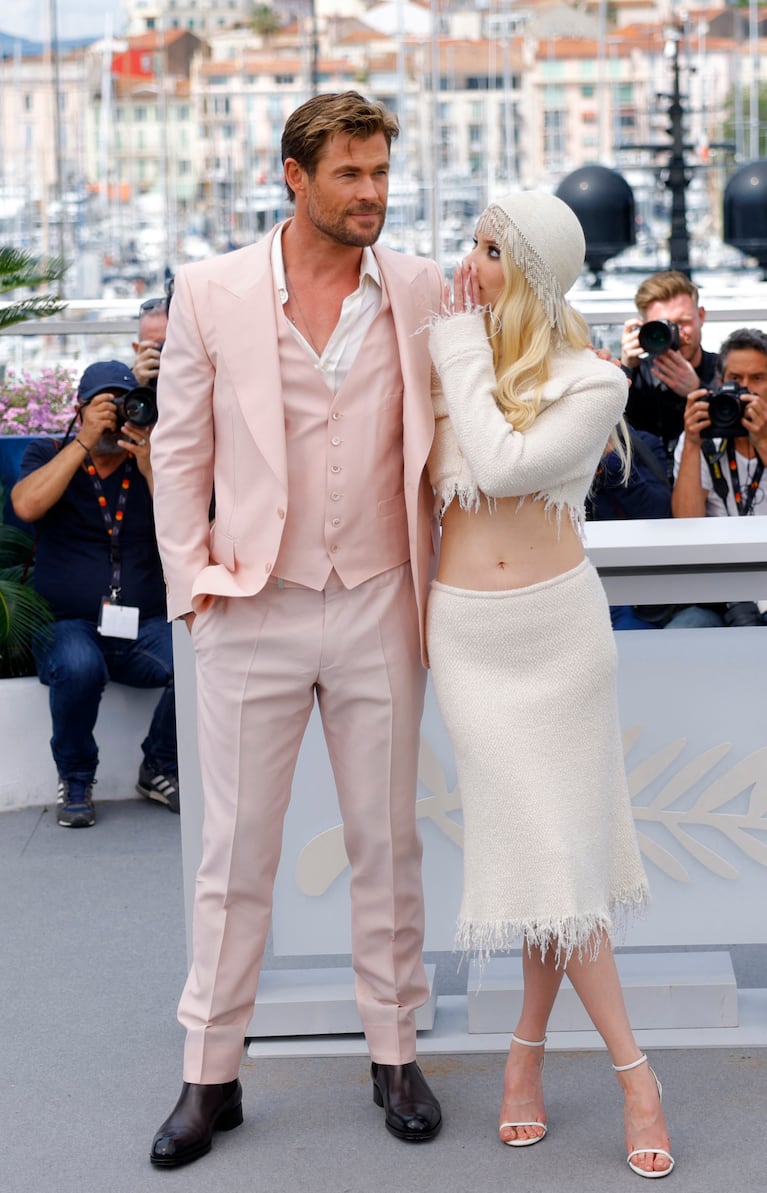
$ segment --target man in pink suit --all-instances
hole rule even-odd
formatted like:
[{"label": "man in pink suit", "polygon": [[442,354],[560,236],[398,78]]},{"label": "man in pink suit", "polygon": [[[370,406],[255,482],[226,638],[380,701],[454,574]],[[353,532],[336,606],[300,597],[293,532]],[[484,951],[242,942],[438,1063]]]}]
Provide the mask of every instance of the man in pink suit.
[{"label": "man in pink suit", "polygon": [[[160,378],[160,419],[152,443],[157,533],[168,589],[168,617],[186,619],[197,655],[199,749],[205,797],[203,853],[196,886],[192,965],[178,1010],[186,1032],[184,1083],[178,1104],[154,1138],[150,1160],[165,1167],[190,1162],[209,1151],[213,1133],[242,1123],[241,1086],[237,1077],[270,921],[273,884],[297,754],[316,695],[336,783],[351,870],[352,946],[357,1002],[372,1060],[373,1095],[391,1132],[407,1142],[433,1139],[441,1126],[441,1109],[415,1062],[415,1011],[429,995],[422,959],[424,913],[415,807],[419,729],[424,694],[423,615],[435,554],[434,502],[424,471],[433,435],[427,336],[416,334],[441,304],[441,276],[435,263],[376,247],[386,213],[390,148],[398,123],[384,107],[351,92],[313,97],[290,116],[281,139],[285,180],[296,214],[255,245],[178,271]],[[215,495],[215,523],[207,522],[212,491]]]}]

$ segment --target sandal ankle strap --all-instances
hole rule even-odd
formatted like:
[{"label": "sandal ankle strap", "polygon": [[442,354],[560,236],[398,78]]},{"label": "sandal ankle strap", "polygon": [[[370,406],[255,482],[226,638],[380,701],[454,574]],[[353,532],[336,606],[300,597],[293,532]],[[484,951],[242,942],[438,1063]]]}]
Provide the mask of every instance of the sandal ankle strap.
[{"label": "sandal ankle strap", "polygon": [[519,1044],[529,1047],[537,1047],[545,1045],[547,1038],[545,1035],[541,1041],[530,1041],[523,1039],[512,1033],[511,1040]]},{"label": "sandal ankle strap", "polygon": [[619,1066],[612,1065],[613,1070],[616,1072],[623,1072],[632,1070],[647,1062],[647,1058],[646,1054],[642,1054],[637,1060],[628,1064]]}]

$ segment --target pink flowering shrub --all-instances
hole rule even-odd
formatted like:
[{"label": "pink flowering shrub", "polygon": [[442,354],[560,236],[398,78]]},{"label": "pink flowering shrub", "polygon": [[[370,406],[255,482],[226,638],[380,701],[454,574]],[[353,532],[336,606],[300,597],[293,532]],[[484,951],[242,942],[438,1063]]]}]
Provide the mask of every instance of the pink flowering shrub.
[{"label": "pink flowering shrub", "polygon": [[36,378],[26,371],[17,375],[10,369],[0,387],[0,435],[28,435],[64,433],[75,410],[75,399],[78,377],[74,371],[57,366],[43,369]]}]

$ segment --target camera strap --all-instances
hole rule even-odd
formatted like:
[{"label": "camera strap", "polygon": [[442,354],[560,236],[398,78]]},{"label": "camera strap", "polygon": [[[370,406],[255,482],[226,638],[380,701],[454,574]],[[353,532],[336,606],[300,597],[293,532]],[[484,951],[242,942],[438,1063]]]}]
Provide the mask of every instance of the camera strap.
[{"label": "camera strap", "polygon": [[738,470],[737,454],[733,440],[723,439],[720,451],[716,450],[713,439],[704,439],[700,446],[709,469],[714,490],[721,499],[727,510],[728,484],[721,463],[722,456],[726,454],[730,476],[730,485],[738,516],[748,516],[752,510],[756,494],[764,472],[764,464],[757,453],[757,463],[753,475],[749,481],[744,501]]},{"label": "camera strap", "polygon": [[85,463],[86,471],[90,477],[110,542],[110,552],[111,574],[109,585],[110,600],[119,603],[121,595],[121,556],[119,546],[119,536],[124,518],[127,495],[131,485],[131,477],[133,462],[131,455],[127,457],[114,517],[109,508],[103,485],[89,454]]},{"label": "camera strap", "polygon": [[712,439],[708,438],[701,441],[701,449],[708,467],[714,490],[723,502],[727,511],[727,499],[729,492],[727,480],[721,465],[721,461],[728,441],[722,441],[722,447],[718,452]]},{"label": "camera strap", "polygon": [[739,515],[746,516],[750,514],[753,507],[756,493],[764,471],[764,465],[757,453],[754,473],[748,484],[746,495],[744,500],[740,484],[735,446],[733,440],[726,440],[726,447],[730,473],[730,481],[737,510]]}]

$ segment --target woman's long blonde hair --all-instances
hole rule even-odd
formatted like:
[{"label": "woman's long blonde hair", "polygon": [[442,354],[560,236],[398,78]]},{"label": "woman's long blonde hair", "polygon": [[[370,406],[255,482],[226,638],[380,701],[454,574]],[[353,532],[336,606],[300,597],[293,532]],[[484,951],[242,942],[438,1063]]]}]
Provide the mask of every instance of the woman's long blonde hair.
[{"label": "woman's long blonde hair", "polygon": [[586,349],[590,343],[589,328],[581,315],[565,302],[562,314],[563,332],[551,326],[549,319],[523,273],[512,260],[506,244],[499,244],[505,285],[492,310],[486,314],[488,336],[492,347],[497,382],[495,399],[506,419],[516,430],[524,431],[535,421],[540,405],[541,389],[550,376],[553,352],[564,345],[574,349]]}]

